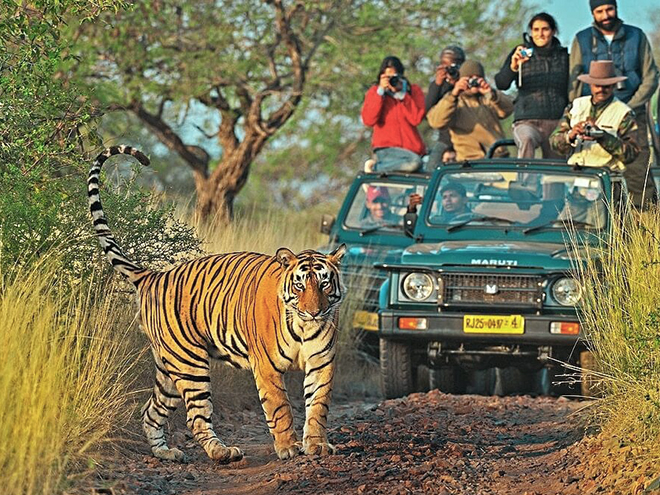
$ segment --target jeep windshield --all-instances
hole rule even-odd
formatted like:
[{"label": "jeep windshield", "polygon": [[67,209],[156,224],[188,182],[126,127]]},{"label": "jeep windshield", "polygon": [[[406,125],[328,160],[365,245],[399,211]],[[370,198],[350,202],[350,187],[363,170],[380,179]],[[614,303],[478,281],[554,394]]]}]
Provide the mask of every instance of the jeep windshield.
[{"label": "jeep windshield", "polygon": [[572,222],[576,229],[601,229],[606,226],[607,214],[601,179],[594,175],[574,173],[532,172],[507,171],[497,172],[462,171],[444,174],[440,182],[427,218],[428,224],[442,226],[449,231],[472,227],[495,226],[510,229],[520,229],[525,234],[552,229],[565,229],[568,222]]},{"label": "jeep windshield", "polygon": [[375,179],[370,182],[364,182],[356,193],[344,222],[346,228],[359,230],[361,235],[367,235],[375,232],[390,231],[403,231],[403,217],[407,211],[408,199],[412,193],[424,196],[426,185],[408,183],[400,183]]}]

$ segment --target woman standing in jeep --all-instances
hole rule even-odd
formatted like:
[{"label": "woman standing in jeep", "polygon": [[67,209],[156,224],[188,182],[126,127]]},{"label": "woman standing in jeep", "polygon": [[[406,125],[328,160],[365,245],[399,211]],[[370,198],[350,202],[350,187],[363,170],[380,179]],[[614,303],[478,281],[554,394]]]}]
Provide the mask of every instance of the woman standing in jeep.
[{"label": "woman standing in jeep", "polygon": [[377,82],[367,91],[361,113],[364,124],[373,128],[372,147],[376,157],[375,171],[389,170],[416,171],[421,168],[421,157],[427,152],[422,138],[417,129],[425,114],[425,99],[423,91],[418,85],[410,83],[404,76],[404,66],[397,57],[389,56],[382,61]]},{"label": "woman standing in jeep", "polygon": [[515,79],[519,96],[515,99],[513,133],[518,150],[518,158],[533,158],[536,147],[541,147],[544,158],[558,157],[550,148],[549,137],[557,125],[568,102],[569,59],[567,49],[563,47],[555,36],[558,31],[555,19],[544,11],[532,17],[528,25],[529,33],[524,34],[525,44],[517,46],[513,49],[495,78],[497,89],[507,90]]}]

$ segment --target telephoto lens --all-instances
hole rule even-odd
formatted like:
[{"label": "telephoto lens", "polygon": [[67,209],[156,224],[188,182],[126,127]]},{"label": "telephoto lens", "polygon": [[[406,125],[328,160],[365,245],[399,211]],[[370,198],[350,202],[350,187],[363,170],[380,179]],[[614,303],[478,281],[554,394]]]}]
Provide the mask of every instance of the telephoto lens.
[{"label": "telephoto lens", "polygon": [[396,88],[398,86],[402,79],[401,76],[397,75],[393,75],[395,76],[390,77],[389,82],[391,86]]}]

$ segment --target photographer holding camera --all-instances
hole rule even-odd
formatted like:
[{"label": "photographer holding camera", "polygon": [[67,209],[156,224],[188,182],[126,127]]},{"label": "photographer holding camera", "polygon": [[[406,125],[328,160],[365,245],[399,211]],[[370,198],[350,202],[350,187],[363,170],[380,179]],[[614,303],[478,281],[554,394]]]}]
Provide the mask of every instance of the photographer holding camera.
[{"label": "photographer holding camera", "polygon": [[417,129],[425,114],[423,90],[417,85],[411,84],[404,76],[404,66],[397,57],[389,56],[382,61],[378,76],[378,82],[367,91],[361,113],[364,124],[373,128],[372,147],[376,160],[373,170],[377,171],[396,170],[412,172],[419,170],[422,166],[421,157],[427,152],[422,138]]},{"label": "photographer holding camera", "polygon": [[617,76],[613,62],[609,60],[591,61],[589,75],[581,74],[578,79],[589,86],[591,95],[577,98],[565,109],[564,115],[559,125],[550,138],[550,143],[555,150],[565,155],[571,154],[567,163],[585,166],[608,167],[613,170],[624,171],[626,165],[633,162],[639,153],[639,147],[636,141],[637,127],[634,113],[630,107],[614,96],[615,85],[626,80],[626,76]]},{"label": "photographer holding camera", "polygon": [[[446,93],[451,91],[459,78],[459,70],[465,59],[465,53],[461,47],[453,45],[449,45],[444,48],[440,54],[440,62],[436,69],[435,74],[429,85],[425,101],[425,108],[427,112],[440,101],[440,100]],[[452,146],[451,139],[448,131],[444,129],[438,131],[437,142],[430,150],[427,167],[431,170],[444,161],[442,157],[446,150]]]},{"label": "photographer holding camera", "polygon": [[427,93],[425,101],[425,108],[427,112],[448,92],[452,90],[459,78],[459,71],[461,66],[465,60],[465,54],[462,48],[458,46],[451,45],[444,48],[440,55],[440,63],[436,68],[435,75],[430,84]]},{"label": "photographer holding camera", "polygon": [[[505,137],[499,120],[507,117],[513,112],[513,104],[510,98],[506,95],[493,89],[484,78],[484,67],[478,62],[469,60],[464,62],[459,71],[459,78],[451,91],[446,93],[438,103],[431,108],[427,114],[427,119],[431,127],[437,129],[448,129],[456,155],[456,161],[482,158],[493,143]],[[504,149],[500,148],[502,154],[506,153]]]},{"label": "photographer holding camera", "polygon": [[518,149],[518,158],[533,158],[536,148],[540,147],[544,158],[558,157],[550,148],[549,137],[556,127],[564,109],[568,103],[568,68],[569,58],[567,49],[561,45],[555,35],[558,31],[555,19],[543,11],[533,16],[528,25],[529,34],[525,33],[525,44],[519,45],[511,51],[502,67],[495,77],[497,88],[501,90],[508,90],[515,79],[518,90],[518,95],[515,101],[514,111],[513,136]]},{"label": "photographer holding camera", "polygon": [[589,85],[582,83],[578,76],[586,73],[592,60],[611,60],[615,67],[617,76],[626,76],[626,80],[616,85],[614,93],[617,98],[634,110],[638,128],[640,152],[636,160],[627,167],[625,177],[635,207],[643,207],[643,203],[653,201],[655,188],[648,172],[650,153],[647,137],[647,106],[658,86],[659,72],[654,60],[652,48],[647,37],[641,29],[623,22],[618,16],[617,0],[589,0],[589,6],[593,19],[593,25],[576,34],[570,50],[570,73],[569,100],[582,96],[589,96]]}]

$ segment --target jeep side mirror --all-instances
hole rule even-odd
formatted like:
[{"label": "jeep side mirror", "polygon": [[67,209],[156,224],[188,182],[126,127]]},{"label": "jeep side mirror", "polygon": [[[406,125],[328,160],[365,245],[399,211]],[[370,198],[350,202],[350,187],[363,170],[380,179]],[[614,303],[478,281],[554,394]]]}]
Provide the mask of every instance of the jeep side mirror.
[{"label": "jeep side mirror", "polygon": [[332,228],[334,225],[335,221],[335,217],[331,215],[325,214],[323,215],[322,215],[320,227],[320,232],[324,234],[330,235]]},{"label": "jeep side mirror", "polygon": [[414,231],[418,216],[416,212],[409,212],[404,215],[404,233],[411,238],[414,237]]}]

